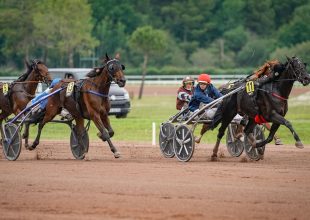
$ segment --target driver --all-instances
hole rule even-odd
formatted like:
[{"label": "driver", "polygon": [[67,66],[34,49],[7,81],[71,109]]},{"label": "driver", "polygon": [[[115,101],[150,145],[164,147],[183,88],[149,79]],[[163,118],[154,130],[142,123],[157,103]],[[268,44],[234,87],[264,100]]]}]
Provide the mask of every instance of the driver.
[{"label": "driver", "polygon": [[184,108],[188,107],[188,104],[192,97],[194,88],[194,80],[191,76],[187,76],[183,78],[182,85],[178,90],[177,92],[176,105],[176,109],[178,110],[182,110],[180,109]]}]

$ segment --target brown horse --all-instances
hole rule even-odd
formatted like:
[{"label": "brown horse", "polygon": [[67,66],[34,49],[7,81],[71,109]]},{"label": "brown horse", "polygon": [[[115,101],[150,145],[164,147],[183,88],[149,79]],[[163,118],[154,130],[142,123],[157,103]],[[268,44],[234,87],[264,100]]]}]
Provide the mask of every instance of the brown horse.
[{"label": "brown horse", "polygon": [[[39,123],[38,134],[32,146],[26,146],[29,150],[33,150],[39,144],[40,136],[43,126],[61,112],[62,107],[67,109],[75,120],[76,124],[77,137],[79,138],[78,142],[82,143],[81,137],[85,131],[84,126],[84,119],[91,119],[99,130],[98,136],[104,141],[108,141],[111,150],[116,158],[120,157],[120,154],[109,139],[115,134],[110,124],[108,113],[110,109],[110,104],[108,95],[110,87],[112,81],[116,82],[120,87],[124,87],[126,82],[123,71],[126,68],[116,59],[111,59],[106,55],[103,67],[95,68],[87,74],[88,78],[76,82],[74,96],[66,97],[66,91],[61,91],[48,99],[45,116],[41,122]],[[62,81],[55,85],[52,92],[62,87],[67,87],[67,85],[70,80]]]},{"label": "brown horse", "polygon": [[27,72],[22,75],[16,80],[11,83],[10,82],[8,94],[6,95],[3,94],[2,88],[3,83],[0,83],[1,87],[0,88],[0,108],[1,112],[0,117],[0,126],[2,123],[3,119],[7,118],[10,114],[14,113],[16,115],[23,110],[31,99],[33,98],[39,82],[43,82],[47,84],[51,83],[51,77],[48,71],[48,69],[44,63],[38,60],[32,60],[31,64],[25,61],[27,68]]},{"label": "brown horse", "polygon": [[[273,79],[255,90],[257,90],[257,96],[253,102],[253,97],[247,93],[246,89],[242,90],[223,100],[222,106],[218,110],[214,118],[214,127],[220,123],[221,123],[217,137],[217,141],[214,147],[213,152],[212,159],[216,159],[220,141],[223,136],[228,125],[237,113],[238,111],[238,105],[237,101],[240,95],[242,100],[240,106],[241,113],[245,114],[249,117],[249,121],[246,126],[244,132],[249,139],[252,146],[258,148],[258,152],[263,156],[263,151],[261,148],[271,141],[273,138],[280,125],[286,126],[291,132],[295,140],[295,146],[299,148],[303,148],[303,145],[298,135],[289,121],[284,118],[288,110],[288,102],[287,100],[293,87],[294,82],[296,81],[300,82],[303,86],[309,85],[310,81],[310,76],[306,69],[306,65],[298,57],[291,57],[293,58],[288,58],[286,63],[272,64],[271,69],[275,76]],[[253,135],[253,130],[257,122],[258,123],[262,123],[258,120],[265,122],[273,122],[267,139],[261,142],[257,143]],[[245,82],[242,82],[239,86],[245,85]]]}]

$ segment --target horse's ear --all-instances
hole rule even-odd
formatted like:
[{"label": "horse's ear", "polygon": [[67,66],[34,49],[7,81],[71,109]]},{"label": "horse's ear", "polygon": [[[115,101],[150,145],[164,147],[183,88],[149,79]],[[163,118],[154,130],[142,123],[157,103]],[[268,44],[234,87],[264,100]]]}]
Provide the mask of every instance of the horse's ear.
[{"label": "horse's ear", "polygon": [[109,61],[110,59],[110,58],[107,54],[106,52],[105,57],[106,55],[106,61]]},{"label": "horse's ear", "polygon": [[29,68],[30,70],[30,65],[28,61],[25,59],[24,62],[28,70]]},{"label": "horse's ear", "polygon": [[274,66],[274,72],[282,73],[285,69],[285,65],[280,63],[275,65]]}]

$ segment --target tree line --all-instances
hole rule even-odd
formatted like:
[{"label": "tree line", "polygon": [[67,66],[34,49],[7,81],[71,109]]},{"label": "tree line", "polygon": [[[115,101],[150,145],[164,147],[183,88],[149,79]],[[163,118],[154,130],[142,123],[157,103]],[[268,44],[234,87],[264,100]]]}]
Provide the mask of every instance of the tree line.
[{"label": "tree line", "polygon": [[258,66],[268,59],[283,59],[286,55],[291,56],[296,55],[308,62],[310,55],[310,0],[204,0],[200,1],[190,0],[146,0],[142,1],[136,0],[46,0],[42,1],[34,0],[0,0],[0,62],[2,74],[10,74],[16,70],[23,69],[23,59],[40,58],[50,67],[91,67],[95,65],[100,65],[101,58],[107,53],[111,56],[117,55],[126,65],[126,71],[130,74],[138,74],[145,72],[156,74],[190,74],[199,71],[214,71],[213,74],[239,71],[243,72]]}]

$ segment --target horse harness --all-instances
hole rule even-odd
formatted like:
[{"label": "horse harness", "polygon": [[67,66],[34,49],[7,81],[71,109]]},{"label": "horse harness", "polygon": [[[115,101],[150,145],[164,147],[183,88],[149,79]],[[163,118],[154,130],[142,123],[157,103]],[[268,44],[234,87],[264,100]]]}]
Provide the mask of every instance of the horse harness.
[{"label": "horse harness", "polygon": [[[84,114],[82,110],[81,98],[81,94],[84,93],[89,93],[98,96],[102,98],[107,98],[110,96],[107,94],[103,94],[93,90],[82,90],[82,88],[85,83],[89,83],[97,88],[98,88],[98,85],[88,79],[81,79],[83,80],[79,80],[74,83],[74,87],[72,95],[73,100],[76,102],[76,108],[80,113],[81,116],[85,119],[89,119]],[[106,84],[110,84],[111,83],[110,81]],[[67,87],[67,85],[63,87],[63,88]],[[67,81],[66,83],[68,83]]]}]

